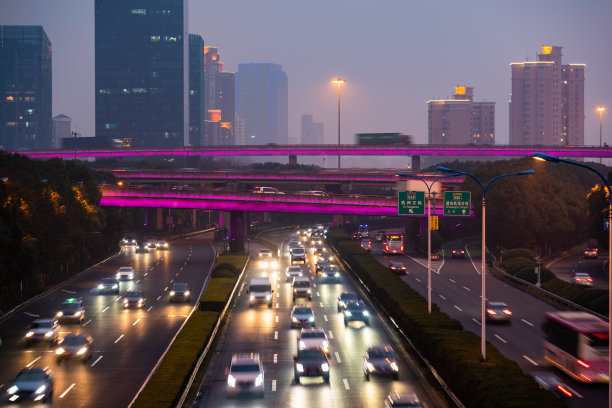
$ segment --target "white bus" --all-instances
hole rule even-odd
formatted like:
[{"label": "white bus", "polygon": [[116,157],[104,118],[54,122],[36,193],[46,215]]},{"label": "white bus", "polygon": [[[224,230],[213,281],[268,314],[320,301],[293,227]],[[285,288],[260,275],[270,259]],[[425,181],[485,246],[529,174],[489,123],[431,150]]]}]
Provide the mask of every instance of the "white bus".
[{"label": "white bus", "polygon": [[383,244],[383,253],[388,254],[403,254],[404,247],[403,242],[403,235],[398,233],[388,233],[385,237]]},{"label": "white bus", "polygon": [[605,382],[609,381],[608,362],[609,325],[604,321],[586,312],[578,312],[565,311],[561,312],[547,312],[543,326],[544,334],[544,357],[551,364],[577,380],[585,383],[600,382]]}]

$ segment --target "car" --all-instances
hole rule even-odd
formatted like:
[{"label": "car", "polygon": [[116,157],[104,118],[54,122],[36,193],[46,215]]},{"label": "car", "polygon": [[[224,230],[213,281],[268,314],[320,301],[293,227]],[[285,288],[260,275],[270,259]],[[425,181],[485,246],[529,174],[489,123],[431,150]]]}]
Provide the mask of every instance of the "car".
[{"label": "car", "polygon": [[330,266],[330,261],[324,258],[319,258],[315,264],[315,272],[318,273],[322,272],[322,270],[326,267]]},{"label": "car", "polygon": [[324,267],[322,271],[321,272],[321,277],[323,281],[336,281],[336,282],[340,281],[340,275],[339,271],[337,267],[333,265],[329,265],[329,266]]},{"label": "car", "polygon": [[459,249],[452,249],[451,253],[451,257],[454,258],[465,258],[465,250],[461,248],[457,248]]},{"label": "car", "polygon": [[8,400],[12,403],[24,400],[29,400],[46,402],[52,399],[53,393],[53,381],[52,372],[48,369],[36,367],[30,367],[22,369],[7,389]]},{"label": "car", "polygon": [[293,280],[293,278],[298,277],[302,277],[303,275],[302,269],[301,266],[297,265],[292,265],[286,268],[286,280],[289,282]]},{"label": "car", "polygon": [[145,244],[148,249],[156,249],[157,247],[157,240],[153,239],[150,239],[146,241]]},{"label": "car", "polygon": [[294,377],[297,384],[301,384],[301,377],[322,377],[325,383],[330,383],[330,367],[327,355],[321,348],[308,348],[306,349],[300,350],[294,358]]},{"label": "car", "polygon": [[85,317],[85,310],[81,303],[79,299],[74,298],[70,298],[61,303],[60,310],[56,313],[56,317],[60,323],[65,322],[74,322],[81,323]]},{"label": "car", "polygon": [[490,322],[503,322],[510,323],[511,321],[512,312],[506,303],[497,301],[487,301],[485,306],[486,314],[486,320]]},{"label": "car", "polygon": [[343,311],[344,319],[344,323],[345,327],[348,326],[348,323],[356,321],[361,321],[367,326],[369,326],[369,313],[365,305],[362,301],[349,301],[345,303]]},{"label": "car", "polygon": [[278,268],[278,261],[273,258],[273,252],[269,249],[263,249],[258,251],[258,259],[257,263],[258,267],[266,269],[267,268]]},{"label": "car", "polygon": [[591,287],[593,286],[593,280],[591,276],[587,273],[575,273],[573,277],[573,283],[580,286]]},{"label": "car", "polygon": [[353,232],[352,239],[355,240],[361,240],[362,238],[362,237],[361,233],[357,232],[355,232],[354,234]]},{"label": "car", "polygon": [[241,394],[247,394],[254,393],[263,397],[264,393],[264,371],[262,362],[259,353],[241,353],[237,354],[233,354],[230,365],[227,372],[228,373],[226,391],[228,396],[233,396]]},{"label": "car", "polygon": [[133,246],[137,245],[137,240],[133,237],[131,236],[127,236],[121,239],[121,245],[129,246]]},{"label": "car", "polygon": [[361,247],[365,250],[369,252],[372,250],[372,241],[368,238],[363,238],[361,241]]},{"label": "car", "polygon": [[272,293],[274,292],[271,287],[271,283],[269,277],[264,277],[260,278],[252,278],[247,292],[249,296],[249,307],[255,304],[267,304],[270,309],[272,306]]},{"label": "car", "polygon": [[306,256],[304,248],[298,247],[300,248],[294,248],[290,250],[290,254],[291,264],[298,263],[305,263],[306,257]]},{"label": "car", "polygon": [[292,286],[292,292],[293,302],[297,298],[301,298],[306,297],[310,300],[312,300],[312,294],[310,282],[307,277],[297,277],[293,279]]},{"label": "car", "polygon": [[278,189],[271,187],[255,187],[252,192],[252,193],[261,194],[271,194],[284,195],[285,193],[278,190]]},{"label": "car", "polygon": [[411,408],[421,408],[422,406],[417,395],[413,393],[404,393],[392,392],[386,397],[384,407],[387,408],[408,407]]},{"label": "car", "polygon": [[83,334],[68,334],[63,338],[61,339],[55,352],[58,364],[67,359],[74,359],[83,361],[85,363],[93,358],[93,340],[90,336]]},{"label": "car", "polygon": [[113,293],[118,294],[119,292],[119,282],[114,278],[104,278],[106,279],[102,279],[98,285],[98,293]]},{"label": "car", "polygon": [[440,254],[437,252],[432,252],[431,255],[431,260],[436,261],[440,259]]},{"label": "car", "polygon": [[298,351],[310,348],[320,348],[325,352],[323,353],[329,354],[329,341],[326,334],[324,330],[320,328],[302,328],[300,334],[297,339],[297,347]]},{"label": "car", "polygon": [[324,244],[324,238],[322,234],[320,233],[315,233],[311,235],[311,243],[314,244]]},{"label": "car", "polygon": [[291,328],[306,327],[315,327],[315,319],[314,314],[311,307],[307,305],[295,305],[292,310],[290,315],[291,319]]},{"label": "car", "polygon": [[406,273],[407,269],[405,265],[403,263],[399,262],[391,261],[388,266],[391,271],[395,274],[398,275],[402,275]]},{"label": "car", "polygon": [[380,242],[384,241],[384,240],[386,236],[386,231],[378,231],[375,236],[375,240]]},{"label": "car", "polygon": [[359,297],[356,293],[352,292],[344,292],[338,297],[337,304],[337,311],[340,312],[344,309],[345,304],[350,301],[360,301]]},{"label": "car", "polygon": [[127,281],[134,280],[134,271],[132,267],[121,267],[117,270],[116,275],[116,279],[119,281]]},{"label": "car", "polygon": [[399,370],[395,353],[391,346],[387,344],[387,345],[370,346],[366,351],[364,358],[364,373],[366,380],[369,380],[371,375],[391,376],[395,380],[399,380]]},{"label": "car", "polygon": [[49,342],[50,347],[59,339],[59,330],[60,326],[58,320],[54,318],[37,318],[28,327],[25,334],[26,344],[29,345],[34,342]]},{"label": "car", "polygon": [[137,308],[143,308],[146,302],[146,298],[143,296],[142,291],[138,290],[128,290],[125,295],[123,299],[123,307],[126,308],[136,307]]},{"label": "car", "polygon": [[553,392],[557,397],[562,398],[569,398],[573,397],[573,393],[567,385],[561,382],[560,378],[553,373],[548,371],[535,371],[529,373],[530,375],[538,385],[542,389]]},{"label": "car", "polygon": [[174,283],[169,293],[170,298],[170,302],[176,302],[180,301],[185,302],[189,302],[191,299],[191,293],[189,289],[189,285],[186,283]]},{"label": "car", "polygon": [[168,250],[169,248],[169,243],[163,240],[158,240],[157,243],[156,249],[159,250]]},{"label": "car", "polygon": [[586,259],[588,258],[597,259],[598,255],[598,248],[590,247],[591,248],[587,248],[584,252],[584,258]]},{"label": "car", "polygon": [[137,253],[148,253],[149,251],[147,245],[144,243],[141,243],[137,244],[135,251]]},{"label": "car", "polygon": [[258,258],[261,259],[268,258],[272,258],[272,252],[271,250],[266,248],[267,249],[262,249],[258,251]]}]

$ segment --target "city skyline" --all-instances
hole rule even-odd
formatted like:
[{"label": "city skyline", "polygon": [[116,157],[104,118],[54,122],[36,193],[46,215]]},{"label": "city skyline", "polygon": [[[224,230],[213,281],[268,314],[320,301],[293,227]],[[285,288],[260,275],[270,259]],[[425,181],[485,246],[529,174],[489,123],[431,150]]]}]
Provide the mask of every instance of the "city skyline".
[{"label": "city skyline", "polygon": [[[269,0],[254,4],[244,1],[214,4],[189,3],[189,32],[203,36],[205,45],[218,47],[224,58],[226,71],[237,71],[238,63],[267,62],[281,64],[290,79],[289,106],[289,138],[299,135],[302,114],[311,113],[330,130],[336,127],[336,91],[330,80],[338,75],[346,79],[342,92],[342,143],[353,143],[354,133],[395,131],[414,135],[416,143],[427,143],[427,100],[448,98],[452,85],[466,84],[478,90],[479,99],[497,103],[495,134],[497,144],[507,144],[509,139],[509,118],[507,106],[511,89],[511,62],[536,59],[537,50],[543,45],[563,46],[564,60],[587,64],[585,86],[585,145],[599,145],[599,116],[595,109],[599,105],[611,107],[612,81],[607,72],[612,63],[612,56],[605,51],[612,32],[605,19],[612,13],[612,4],[602,0],[590,2],[589,7],[573,2],[540,1],[536,3],[521,1],[510,4],[491,4],[484,1],[446,2],[442,5],[398,3],[380,5],[342,1],[331,4],[316,1],[305,5],[291,5]],[[53,4],[37,0],[5,0],[0,7],[0,25],[42,25],[53,44],[53,115],[65,114],[73,118],[73,128],[84,136],[94,136],[94,22],[93,4],[72,0],[56,0]],[[604,142],[610,142],[610,118],[604,114]],[[463,20],[471,21],[475,13],[480,24],[455,24]],[[334,144],[336,135],[328,133],[325,142]]]}]

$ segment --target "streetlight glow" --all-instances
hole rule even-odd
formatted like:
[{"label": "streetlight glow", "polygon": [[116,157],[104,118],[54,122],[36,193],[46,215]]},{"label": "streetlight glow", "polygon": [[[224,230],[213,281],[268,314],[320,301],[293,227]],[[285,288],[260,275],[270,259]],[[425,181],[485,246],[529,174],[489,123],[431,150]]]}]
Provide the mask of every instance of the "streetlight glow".
[{"label": "streetlight glow", "polygon": [[[604,110],[605,112],[605,107],[601,106],[598,106],[596,109],[597,112],[599,112],[600,126],[600,147],[602,147],[603,146],[602,141],[602,117]],[[600,164],[602,163],[602,159],[600,156]]]}]

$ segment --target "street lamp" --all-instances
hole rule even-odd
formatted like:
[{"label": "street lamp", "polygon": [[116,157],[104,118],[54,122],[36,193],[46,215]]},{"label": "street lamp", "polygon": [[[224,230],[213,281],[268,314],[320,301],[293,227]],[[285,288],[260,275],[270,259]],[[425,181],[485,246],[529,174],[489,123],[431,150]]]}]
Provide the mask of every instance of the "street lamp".
[{"label": "street lamp", "polygon": [[[344,85],[345,80],[341,78],[337,78],[333,80],[332,79],[332,83],[337,85],[338,95],[338,150],[340,147],[340,87],[343,83]],[[339,170],[341,166],[340,161],[340,152],[338,152],[338,168]]]},{"label": "street lamp", "polygon": [[456,173],[453,175],[465,175],[475,180],[482,190],[482,227],[481,256],[481,310],[481,348],[482,360],[486,361],[486,324],[485,313],[486,291],[485,265],[486,257],[486,219],[485,215],[486,201],[486,193],[490,185],[495,181],[501,178],[509,176],[529,175],[536,173],[532,170],[530,170],[507,174],[500,175],[491,179],[485,186],[474,176],[466,172],[453,170],[445,167],[438,166],[437,170],[442,172],[451,173]]},{"label": "street lamp", "polygon": [[[610,197],[612,190],[609,182],[603,174],[596,169],[586,164],[565,159],[543,153],[535,153],[531,156],[536,160],[545,161],[556,163],[565,163],[585,168],[594,172],[602,179],[608,191],[608,199],[609,203],[608,214],[608,219],[609,223],[612,222],[612,197]],[[612,299],[610,296],[612,293],[612,225],[609,224],[608,263],[608,277],[609,283],[608,287],[609,293],[608,318],[609,322],[609,331],[608,329],[609,340],[612,335],[612,327],[610,324],[610,318],[612,315]],[[609,358],[608,371],[608,377],[612,371],[612,361],[610,357],[612,354],[612,342],[608,341],[608,354]],[[612,382],[608,381],[609,401],[608,407],[612,408]]]},{"label": "street lamp", "polygon": [[75,162],[77,158],[77,136],[80,136],[79,132],[73,131],[71,132],[74,137],[74,158]]},{"label": "street lamp", "polygon": [[398,176],[411,178],[422,181],[425,185],[427,189],[427,206],[429,209],[427,218],[428,240],[427,264],[428,278],[428,313],[431,313],[431,287],[432,289],[431,280],[431,217],[433,210],[430,199],[431,195],[431,188],[435,183],[441,179],[450,177],[460,174],[458,173],[450,174],[439,177],[432,182],[428,185],[426,181],[422,178],[414,175],[399,173],[393,173]]},{"label": "street lamp", "polygon": [[[602,140],[602,117],[604,110],[605,112],[605,107],[601,106],[598,106],[596,109],[597,112],[599,112],[600,122],[600,147],[604,146],[603,145]],[[602,163],[602,159],[600,156],[600,164]]]}]

